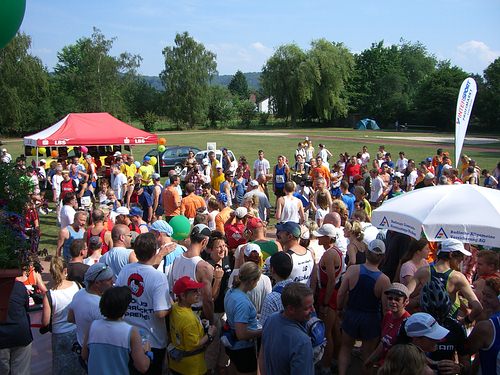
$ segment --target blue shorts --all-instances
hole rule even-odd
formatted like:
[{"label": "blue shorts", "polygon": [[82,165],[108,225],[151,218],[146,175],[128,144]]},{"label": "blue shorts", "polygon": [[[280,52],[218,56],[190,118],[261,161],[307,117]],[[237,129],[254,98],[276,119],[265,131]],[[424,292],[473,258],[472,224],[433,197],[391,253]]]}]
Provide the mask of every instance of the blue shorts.
[{"label": "blue shorts", "polygon": [[352,338],[360,340],[368,340],[380,337],[382,317],[380,312],[376,313],[362,312],[353,310],[347,310],[343,317],[342,326],[342,330]]}]

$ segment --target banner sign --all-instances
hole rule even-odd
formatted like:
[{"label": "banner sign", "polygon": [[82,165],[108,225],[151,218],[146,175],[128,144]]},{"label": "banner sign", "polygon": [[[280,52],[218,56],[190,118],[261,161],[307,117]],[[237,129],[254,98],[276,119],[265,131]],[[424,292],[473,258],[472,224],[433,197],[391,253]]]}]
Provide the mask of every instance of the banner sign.
[{"label": "banner sign", "polygon": [[456,114],[455,137],[455,166],[457,169],[459,163],[463,145],[474,101],[477,91],[477,86],[475,80],[469,77],[462,82],[457,101]]}]

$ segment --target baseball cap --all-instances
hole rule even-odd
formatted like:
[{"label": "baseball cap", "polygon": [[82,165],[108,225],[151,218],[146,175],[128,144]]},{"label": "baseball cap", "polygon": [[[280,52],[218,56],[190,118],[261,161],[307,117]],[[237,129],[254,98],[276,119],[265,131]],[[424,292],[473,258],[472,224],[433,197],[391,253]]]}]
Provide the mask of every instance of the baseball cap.
[{"label": "baseball cap", "polygon": [[311,233],[316,237],[328,237],[337,239],[340,235],[340,231],[332,224],[324,224],[319,228]]},{"label": "baseball cap", "polygon": [[412,315],[408,318],[405,324],[405,328],[406,332],[409,337],[426,337],[435,340],[442,340],[450,331],[438,324],[434,317],[429,314],[420,312]]},{"label": "baseball cap", "polygon": [[85,273],[84,277],[84,281],[87,286],[91,282],[95,282],[104,280],[108,280],[114,277],[114,273],[109,266],[103,263],[98,262],[90,266]]},{"label": "baseball cap", "polygon": [[259,185],[258,181],[254,180],[252,180],[249,182],[249,186],[254,187],[260,186]]},{"label": "baseball cap", "polygon": [[251,253],[255,251],[256,252],[260,255],[262,255],[262,253],[259,245],[258,245],[254,243],[247,243],[244,248],[244,255],[248,257],[252,254]]},{"label": "baseball cap", "polygon": [[6,148],[2,148],[1,152],[2,151],[3,152],[7,152],[7,149]]},{"label": "baseball cap", "polygon": [[116,157],[118,157],[122,155],[121,152],[117,151],[116,151],[113,156]]},{"label": "baseball cap", "polygon": [[217,196],[217,201],[221,202],[225,204],[228,202],[228,199],[226,194],[224,193],[219,193]]},{"label": "baseball cap", "polygon": [[208,226],[207,226],[204,224],[196,224],[192,229],[191,234],[200,234],[205,236],[209,236],[211,235],[211,231]]},{"label": "baseball cap", "polygon": [[99,209],[105,213],[109,213],[110,211],[110,207],[105,204],[100,204],[99,207]]},{"label": "baseball cap", "polygon": [[102,246],[102,240],[101,242],[100,236],[91,236],[89,240],[89,247],[92,251],[93,250],[97,249]]},{"label": "baseball cap", "polygon": [[130,209],[129,216],[138,216],[142,217],[143,215],[143,210],[136,206],[135,206]]},{"label": "baseball cap", "polygon": [[46,160],[44,159],[40,159],[39,162],[41,164],[46,164]]},{"label": "baseball cap", "polygon": [[391,293],[400,295],[409,298],[410,293],[408,289],[405,285],[400,283],[394,282],[384,291],[384,294],[389,294]]},{"label": "baseball cap", "polygon": [[385,245],[383,241],[379,239],[373,239],[368,245],[368,250],[376,254],[385,254],[385,249],[386,251]]},{"label": "baseball cap", "polygon": [[160,180],[161,176],[160,178],[160,174],[156,173],[153,173],[152,175],[152,179],[155,180]]},{"label": "baseball cap", "polygon": [[434,179],[435,177],[435,175],[433,173],[429,172],[425,175],[425,179]]},{"label": "baseball cap", "polygon": [[121,207],[117,207],[115,211],[117,215],[126,215],[128,216],[130,212],[128,208],[124,206],[119,206]]},{"label": "baseball cap", "polygon": [[202,164],[205,166],[209,165],[209,159],[205,158],[202,160]]},{"label": "baseball cap", "polygon": [[310,232],[309,228],[304,225],[301,225],[301,232],[300,239],[306,240],[310,239]]},{"label": "baseball cap", "polygon": [[150,161],[151,159],[152,158],[148,155],[144,156],[144,159],[142,160],[146,161]]},{"label": "baseball cap", "polygon": [[173,290],[174,294],[178,295],[184,293],[189,290],[193,290],[200,289],[204,287],[204,283],[199,283],[193,280],[187,276],[183,276],[174,283]]},{"label": "baseball cap", "polygon": [[256,217],[249,217],[247,220],[246,224],[246,228],[251,230],[254,229],[259,228],[264,226],[264,225],[261,219]]},{"label": "baseball cap", "polygon": [[173,229],[166,221],[162,220],[156,220],[155,222],[151,224],[150,229],[151,230],[161,233],[165,233],[167,236],[171,237],[173,233]]},{"label": "baseball cap", "polygon": [[301,229],[299,224],[295,222],[290,221],[288,222],[280,223],[276,224],[276,232],[281,232],[281,231],[290,233],[291,234],[296,238],[300,238],[301,233]]},{"label": "baseball cap", "polygon": [[233,212],[235,212],[235,216],[240,219],[244,218],[248,213],[248,211],[246,207],[239,207]]},{"label": "baseball cap", "polygon": [[223,169],[222,163],[221,165],[220,163],[216,165],[216,169]]},{"label": "baseball cap", "polygon": [[432,157],[428,157],[424,160],[427,162],[432,162]]},{"label": "baseball cap", "polygon": [[471,252],[467,251],[464,247],[463,243],[456,239],[450,238],[443,241],[442,241],[440,245],[440,249],[438,250],[438,254],[448,252],[446,253],[456,252],[460,252],[465,255],[467,256],[471,256],[472,254]]}]

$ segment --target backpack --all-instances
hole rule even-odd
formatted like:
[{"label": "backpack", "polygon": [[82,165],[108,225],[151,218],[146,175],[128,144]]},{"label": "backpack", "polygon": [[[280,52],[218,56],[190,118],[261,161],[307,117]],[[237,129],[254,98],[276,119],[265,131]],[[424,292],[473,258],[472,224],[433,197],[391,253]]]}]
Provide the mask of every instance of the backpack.
[{"label": "backpack", "polygon": [[[325,333],[326,331],[324,322],[318,318],[316,312],[313,312],[311,317],[305,324],[306,331],[310,338],[313,350],[313,360],[314,364],[318,363],[322,359],[323,355],[326,345],[326,338]],[[284,287],[283,285],[276,285],[271,291],[281,294]]]}]

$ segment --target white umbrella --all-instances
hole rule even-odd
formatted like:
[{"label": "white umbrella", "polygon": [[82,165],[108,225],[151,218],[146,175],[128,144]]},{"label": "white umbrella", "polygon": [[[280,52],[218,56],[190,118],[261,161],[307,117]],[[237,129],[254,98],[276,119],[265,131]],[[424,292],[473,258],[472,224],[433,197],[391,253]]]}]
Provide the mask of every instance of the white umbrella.
[{"label": "white umbrella", "polygon": [[404,194],[386,201],[383,205],[373,211],[372,216],[372,223],[379,228],[388,229],[408,235],[418,239],[422,236],[422,230],[429,241],[441,241],[447,238],[454,238],[466,243],[478,244],[486,246],[500,247],[500,190],[481,187],[476,185],[461,184],[459,185],[442,185],[422,188]]}]

